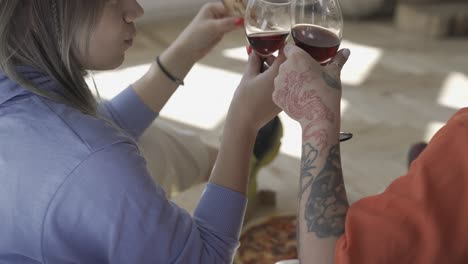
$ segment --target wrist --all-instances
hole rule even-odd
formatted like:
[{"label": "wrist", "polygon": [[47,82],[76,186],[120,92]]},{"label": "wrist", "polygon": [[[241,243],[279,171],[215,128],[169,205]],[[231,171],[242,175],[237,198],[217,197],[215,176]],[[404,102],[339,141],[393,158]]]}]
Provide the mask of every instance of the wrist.
[{"label": "wrist", "polygon": [[315,124],[312,122],[308,122],[304,123],[300,123],[301,127],[302,136],[302,140],[305,142],[316,141],[321,143],[319,144],[324,144],[335,143],[339,141],[340,135],[340,127],[338,122],[338,125],[327,123],[319,124]]},{"label": "wrist", "polygon": [[[184,79],[195,63],[196,61],[187,55],[189,52],[182,47],[173,44],[167,49],[158,56],[161,64],[168,73],[174,78],[183,82]],[[150,74],[155,75],[158,71],[162,71],[155,58],[150,70]]]},{"label": "wrist", "polygon": [[160,58],[158,55],[156,58],[156,63],[161,71],[165,74],[165,76],[173,82],[177,84],[178,86],[181,85],[183,86],[184,85],[184,81],[179,79],[169,72],[161,62]]},{"label": "wrist", "polygon": [[298,120],[298,122],[300,125],[303,133],[312,130],[324,130],[328,132],[339,132],[341,125],[341,104],[340,100],[332,100],[323,102],[323,106],[314,110],[312,108],[312,116],[304,117]]},{"label": "wrist", "polygon": [[259,129],[248,120],[240,115],[232,115],[228,114],[228,115],[225,122],[224,129],[226,131],[232,131],[232,132],[240,137],[251,137],[253,136],[255,138],[259,130]]},{"label": "wrist", "polygon": [[169,50],[173,53],[174,53],[178,60],[182,63],[188,64],[192,66],[199,60],[198,56],[197,56],[195,51],[191,45],[190,46],[190,41],[184,40],[186,39],[181,36],[179,36],[168,49]]},{"label": "wrist", "polygon": [[302,120],[298,121],[301,127],[302,132],[303,132],[308,129],[320,130],[333,131],[339,131],[340,129],[341,120],[340,116],[337,116],[332,119],[322,120],[323,121],[313,120]]}]

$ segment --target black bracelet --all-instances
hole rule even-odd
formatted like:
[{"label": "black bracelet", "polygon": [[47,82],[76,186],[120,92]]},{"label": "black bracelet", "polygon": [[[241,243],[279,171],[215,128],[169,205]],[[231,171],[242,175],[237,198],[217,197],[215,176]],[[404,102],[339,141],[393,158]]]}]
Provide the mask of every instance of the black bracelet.
[{"label": "black bracelet", "polygon": [[178,84],[179,85],[184,86],[184,82],[181,80],[175,77],[166,70],[162,65],[160,61],[160,59],[158,55],[156,58],[156,61],[158,65],[164,74],[172,81]]}]

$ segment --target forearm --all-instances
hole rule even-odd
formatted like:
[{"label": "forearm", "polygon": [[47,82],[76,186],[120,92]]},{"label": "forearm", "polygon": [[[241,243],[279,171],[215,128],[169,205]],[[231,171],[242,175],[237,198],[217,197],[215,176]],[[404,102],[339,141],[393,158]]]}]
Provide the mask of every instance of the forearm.
[{"label": "forearm", "polygon": [[322,137],[326,138],[325,144],[316,142],[323,142],[323,140],[317,140],[317,137],[308,139],[303,138],[299,198],[298,221],[299,225],[298,236],[298,247],[300,258],[302,263],[333,263],[336,242],[340,235],[344,234],[344,226],[348,203],[343,178],[341,165],[339,141],[339,130],[336,128],[327,128],[320,130]]},{"label": "forearm", "polygon": [[[207,3],[187,27],[181,33],[168,49],[159,56],[162,65],[167,72],[178,80],[183,81],[188,73],[195,63],[206,55],[222,38],[224,34],[233,30],[240,25],[234,17],[227,17],[227,13],[221,2],[215,3]],[[161,69],[154,60],[148,72],[132,86],[147,106],[148,105],[154,112],[160,112],[169,99],[177,89],[178,84],[171,80]]]},{"label": "forearm", "polygon": [[[154,61],[145,75],[133,84],[134,89],[137,94],[147,106],[151,108],[154,112],[159,113],[178,87],[178,84],[168,78],[164,72],[160,68],[155,61]],[[178,79],[183,80],[193,66],[196,60],[187,48],[182,45],[176,40],[171,46],[160,55],[160,60],[165,69]]]},{"label": "forearm", "polygon": [[209,181],[216,184],[243,194],[246,194],[247,190],[250,159],[251,158],[257,131],[246,126],[238,125],[242,123],[233,121],[228,115],[224,129],[222,140],[215,165]]}]

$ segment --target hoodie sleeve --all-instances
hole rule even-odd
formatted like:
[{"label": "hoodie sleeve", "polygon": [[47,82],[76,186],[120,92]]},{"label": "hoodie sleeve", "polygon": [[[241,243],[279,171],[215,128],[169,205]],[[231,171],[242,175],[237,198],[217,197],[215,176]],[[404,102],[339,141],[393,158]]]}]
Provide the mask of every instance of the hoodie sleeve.
[{"label": "hoodie sleeve", "polygon": [[130,86],[109,101],[103,101],[100,106],[101,113],[110,119],[125,131],[136,139],[138,139],[157,117],[159,113],[156,113],[145,104],[139,97],[134,90],[132,86]]},{"label": "hoodie sleeve", "polygon": [[135,146],[127,143],[120,143],[94,153],[79,165],[68,177],[59,190],[50,204],[44,223],[43,238],[43,247],[44,263],[170,263],[231,263],[237,247],[247,199],[241,194],[213,184],[208,184],[195,211],[193,218],[185,211],[167,199],[163,190],[153,182],[147,170],[144,158],[139,155]]}]

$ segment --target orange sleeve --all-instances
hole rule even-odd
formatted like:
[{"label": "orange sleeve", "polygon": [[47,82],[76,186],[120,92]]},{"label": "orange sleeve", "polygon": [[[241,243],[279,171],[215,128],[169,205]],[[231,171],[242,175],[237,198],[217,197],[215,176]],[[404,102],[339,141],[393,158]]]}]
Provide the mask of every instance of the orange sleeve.
[{"label": "orange sleeve", "polygon": [[336,247],[335,263],[344,264],[351,264],[418,263],[424,264],[433,263],[468,263],[468,255],[468,108],[461,110],[452,117],[445,127],[436,134],[428,146],[413,164],[407,175],[397,179],[381,194],[363,199],[355,203],[350,207],[347,215],[344,235],[339,238]]}]

